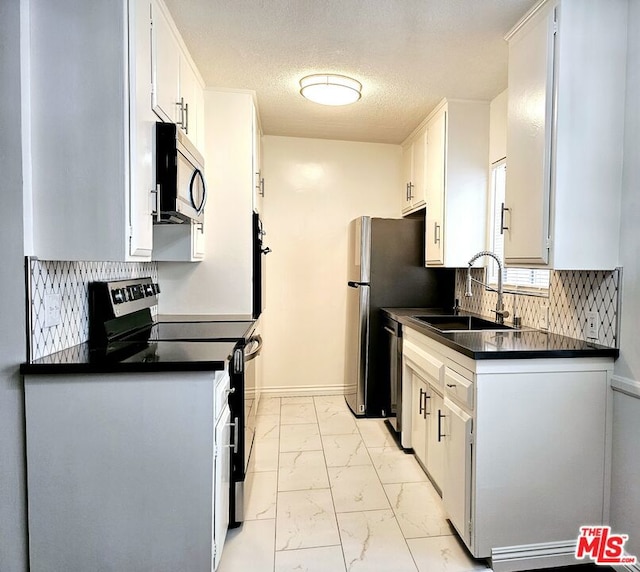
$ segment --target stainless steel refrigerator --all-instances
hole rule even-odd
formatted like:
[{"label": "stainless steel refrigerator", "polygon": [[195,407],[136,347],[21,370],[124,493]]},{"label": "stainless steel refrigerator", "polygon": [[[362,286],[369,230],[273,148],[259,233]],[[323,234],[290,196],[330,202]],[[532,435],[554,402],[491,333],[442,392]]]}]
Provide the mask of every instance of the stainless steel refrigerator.
[{"label": "stainless steel refrigerator", "polygon": [[346,402],[356,416],[387,417],[390,405],[387,356],[384,350],[380,308],[389,307],[453,308],[455,269],[424,268],[424,246],[425,236],[424,219],[387,219],[364,216],[352,221],[349,226],[346,343],[345,370]]}]

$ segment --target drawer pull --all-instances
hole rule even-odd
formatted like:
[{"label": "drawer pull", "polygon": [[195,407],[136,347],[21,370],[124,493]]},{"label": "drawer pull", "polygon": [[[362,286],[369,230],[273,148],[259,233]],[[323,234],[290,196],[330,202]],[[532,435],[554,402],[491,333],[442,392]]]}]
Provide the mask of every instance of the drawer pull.
[{"label": "drawer pull", "polygon": [[442,419],[446,416],[441,413],[441,410],[438,410],[438,442],[441,442],[443,437],[447,436],[446,435],[442,433]]},{"label": "drawer pull", "polygon": [[457,385],[455,384],[451,384],[447,383],[447,385],[446,383],[447,387],[452,388],[456,387]]}]

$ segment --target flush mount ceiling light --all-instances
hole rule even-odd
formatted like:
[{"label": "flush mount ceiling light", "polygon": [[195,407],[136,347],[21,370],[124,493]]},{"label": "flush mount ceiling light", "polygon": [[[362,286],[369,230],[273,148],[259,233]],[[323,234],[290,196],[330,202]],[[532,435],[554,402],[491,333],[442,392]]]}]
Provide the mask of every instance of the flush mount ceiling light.
[{"label": "flush mount ceiling light", "polygon": [[304,77],[300,81],[300,93],[306,98],[316,103],[335,106],[351,104],[359,100],[361,96],[362,84],[356,80],[346,76],[331,74],[315,74]]}]

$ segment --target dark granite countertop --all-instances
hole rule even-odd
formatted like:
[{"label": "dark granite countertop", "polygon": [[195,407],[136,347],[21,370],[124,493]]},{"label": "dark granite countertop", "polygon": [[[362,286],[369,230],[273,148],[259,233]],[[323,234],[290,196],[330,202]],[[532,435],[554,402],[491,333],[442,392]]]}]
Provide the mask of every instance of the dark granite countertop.
[{"label": "dark granite countertop", "polygon": [[[429,315],[424,309],[414,312],[410,309],[383,309],[388,314],[397,316],[397,320],[404,326],[409,327],[462,354],[476,360],[554,358],[595,357],[618,357],[620,350],[590,342],[544,331],[528,328],[500,331],[460,331],[444,333],[410,316]],[[442,315],[441,311],[431,315]]]},{"label": "dark granite countertop", "polygon": [[39,374],[108,373],[186,371],[217,371],[225,369],[236,344],[234,341],[155,341],[151,342],[125,342],[111,344],[107,351],[103,349],[92,350],[86,342],[21,365],[20,372],[28,375]]},{"label": "dark granite countertop", "polygon": [[108,348],[91,349],[88,343],[83,343],[27,363],[22,364],[20,370],[24,374],[110,373],[177,371],[215,371],[224,369],[237,342],[246,336],[255,322],[251,317],[232,315],[175,315],[159,314],[150,330],[141,332],[138,340],[126,342],[111,343]]},{"label": "dark granite countertop", "polygon": [[399,322],[400,318],[404,317],[420,315],[448,315],[452,314],[452,308],[447,309],[439,308],[381,308],[382,313]]}]

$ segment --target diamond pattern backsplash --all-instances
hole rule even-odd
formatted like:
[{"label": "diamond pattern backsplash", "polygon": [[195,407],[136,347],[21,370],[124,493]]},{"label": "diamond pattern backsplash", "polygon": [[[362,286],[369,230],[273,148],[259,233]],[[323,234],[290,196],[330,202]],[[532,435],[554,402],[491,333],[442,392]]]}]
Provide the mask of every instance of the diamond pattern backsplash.
[{"label": "diamond pattern backsplash", "polygon": [[[577,339],[587,339],[585,332],[587,322],[586,311],[597,310],[599,319],[598,343],[611,347],[617,347],[618,291],[620,284],[620,270],[612,271],[551,271],[549,297],[534,296],[522,294],[504,294],[505,309],[509,311],[510,317],[506,319],[507,324],[511,321],[514,314],[521,317],[522,325],[536,328],[540,328],[540,314],[545,311],[543,305],[549,305],[549,331]],[[472,283],[472,298],[464,297],[467,269],[457,269],[455,295],[462,309],[495,319],[494,311],[498,295],[477,283]],[[485,280],[484,268],[472,269],[472,277],[478,280]]]},{"label": "diamond pattern backsplash", "polygon": [[[134,263],[45,261],[31,259],[29,271],[31,286],[31,330],[30,335],[31,359],[36,359],[87,341],[89,332],[88,301],[88,283],[94,281],[107,281],[151,276],[155,283],[158,278],[157,263],[153,262]],[[61,294],[61,324],[49,327],[45,327],[45,295],[50,293]]]}]

